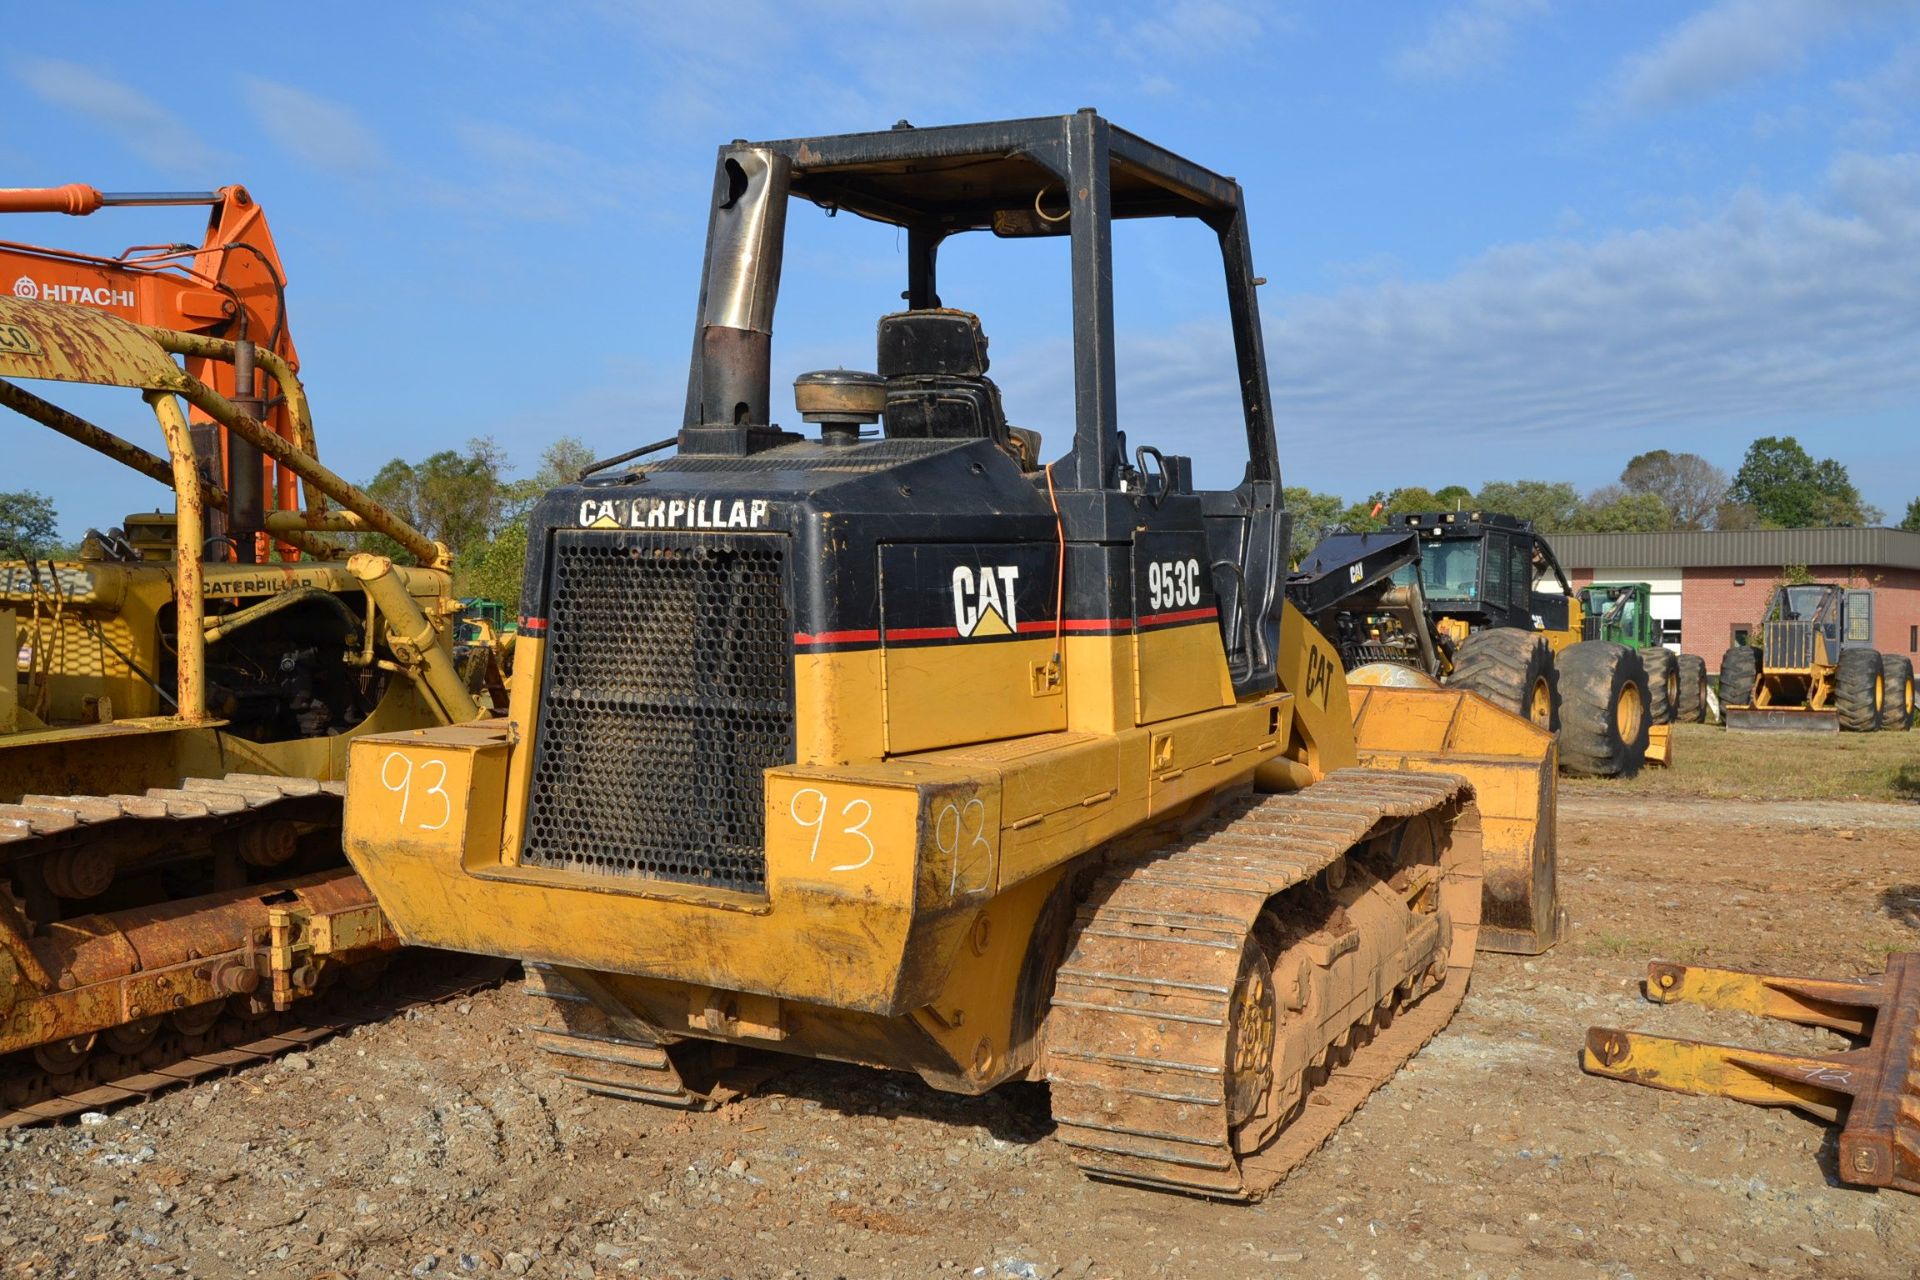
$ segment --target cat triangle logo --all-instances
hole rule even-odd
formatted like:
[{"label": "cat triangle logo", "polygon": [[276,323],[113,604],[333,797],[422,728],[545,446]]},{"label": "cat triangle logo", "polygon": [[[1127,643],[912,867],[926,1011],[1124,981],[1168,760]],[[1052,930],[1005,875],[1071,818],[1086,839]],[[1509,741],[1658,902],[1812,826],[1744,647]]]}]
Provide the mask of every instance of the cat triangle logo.
[{"label": "cat triangle logo", "polygon": [[982,613],[967,638],[1011,635],[1012,631],[997,609],[989,606]]},{"label": "cat triangle logo", "polygon": [[617,521],[609,514],[603,514],[586,526],[591,529],[616,529],[620,527]]},{"label": "cat triangle logo", "polygon": [[953,570],[951,582],[955,629],[961,638],[995,637],[1016,634],[1018,625],[1016,587],[1019,576],[1018,566],[983,566],[976,571],[972,566],[960,565]]}]

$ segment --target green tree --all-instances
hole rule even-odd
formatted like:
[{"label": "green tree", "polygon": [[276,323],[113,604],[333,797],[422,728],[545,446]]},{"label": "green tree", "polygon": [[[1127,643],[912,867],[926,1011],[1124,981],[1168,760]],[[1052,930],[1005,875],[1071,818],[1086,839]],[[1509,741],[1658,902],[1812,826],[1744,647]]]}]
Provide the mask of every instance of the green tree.
[{"label": "green tree", "polygon": [[1580,496],[1571,483],[1528,480],[1488,482],[1480,489],[1474,504],[1478,509],[1531,520],[1538,532],[1549,533],[1566,528],[1582,508]]},{"label": "green tree", "polygon": [[[369,494],[434,540],[445,543],[458,561],[481,549],[492,536],[500,520],[506,497],[501,471],[505,457],[489,437],[470,440],[465,452],[443,450],[416,464],[395,458],[383,467],[366,487]],[[382,545],[382,553],[393,554],[399,549]]]},{"label": "green tree", "polygon": [[1304,486],[1288,486],[1283,489],[1283,502],[1292,519],[1290,562],[1296,565],[1331,532],[1342,524],[1345,507],[1344,501],[1336,495],[1315,492]]},{"label": "green tree", "polygon": [[[528,517],[533,505],[549,490],[574,481],[596,458],[592,450],[579,438],[568,436],[553,441],[542,454],[541,463],[534,475],[505,485],[502,501],[503,518],[489,538],[468,548],[466,555],[456,563],[456,591],[464,597],[478,596],[516,607],[521,594],[528,540]],[[1290,508],[1294,490],[1288,491]]]},{"label": "green tree", "polygon": [[460,592],[463,597],[479,597],[505,604],[510,610],[517,609],[521,595],[528,538],[527,517],[523,514],[502,527],[498,534],[481,549],[471,565],[461,575]]},{"label": "green tree", "polygon": [[1832,459],[1814,460],[1794,437],[1769,437],[1753,441],[1726,495],[1730,501],[1751,507],[1764,525],[1790,528],[1873,523],[1882,513],[1864,502],[1843,465]]},{"label": "green tree", "polygon": [[1404,486],[1391,491],[1383,501],[1383,514],[1392,522],[1407,514],[1434,512],[1452,509],[1450,503],[1443,503],[1437,494],[1423,486]]},{"label": "green tree", "polygon": [[1630,492],[1618,486],[1607,486],[1588,496],[1581,508],[1564,528],[1568,531],[1587,532],[1662,532],[1674,527],[1673,517],[1666,503],[1658,495],[1648,492]]},{"label": "green tree", "polygon": [[505,505],[505,515],[509,520],[519,517],[547,492],[562,485],[576,481],[584,470],[598,460],[593,450],[577,437],[563,436],[551,443],[542,454],[541,463],[534,476],[514,482],[508,486]]},{"label": "green tree", "polygon": [[1914,498],[1909,504],[1903,519],[1898,527],[1904,530],[1920,532],[1920,498]]},{"label": "green tree", "polygon": [[1637,455],[1628,462],[1621,475],[1620,486],[1630,494],[1655,496],[1663,502],[1671,517],[1671,527],[1682,529],[1702,529],[1708,526],[1727,494],[1729,483],[1726,474],[1699,455],[1658,449]]},{"label": "green tree", "polygon": [[11,560],[51,558],[60,548],[56,532],[57,518],[55,507],[51,499],[36,491],[0,492],[0,557]]}]

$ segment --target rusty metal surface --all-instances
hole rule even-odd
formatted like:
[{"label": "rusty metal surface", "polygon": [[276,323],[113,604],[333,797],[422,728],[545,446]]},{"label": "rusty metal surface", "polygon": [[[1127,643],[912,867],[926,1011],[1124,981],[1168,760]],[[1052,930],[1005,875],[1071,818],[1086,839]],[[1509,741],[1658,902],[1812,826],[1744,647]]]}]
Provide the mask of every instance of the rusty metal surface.
[{"label": "rusty metal surface", "polygon": [[[13,410],[105,455],[170,488],[174,480],[167,460],[9,382],[0,379],[0,405]],[[225,493],[210,485],[207,499],[212,506],[225,506]]]},{"label": "rusty metal surface", "polygon": [[1687,1002],[1831,1029],[1853,1038],[1856,1047],[1840,1053],[1792,1054],[1741,1048],[1597,1027],[1589,1030],[1582,1065],[1589,1073],[1675,1091],[1730,1098],[1759,1105],[1791,1107],[1842,1126],[1838,1141],[1838,1172],[1842,1180],[1859,1186],[1884,1187],[1920,1194],[1920,952],[1893,954],[1884,973],[1852,981],[1795,977],[1656,962],[1648,966],[1647,997],[1659,1003]]},{"label": "rusty metal surface", "polygon": [[[271,978],[265,945],[273,895],[314,918],[340,918],[352,948],[371,953],[396,945],[382,922],[370,933],[359,918],[379,915],[365,884],[343,869],[285,882],[270,891],[242,886],[197,898],[64,919],[36,928],[11,896],[0,897],[0,952],[13,971],[0,977],[0,1053],[16,1052],[95,1033],[157,1014],[175,1013],[236,994],[231,975],[240,968]],[[153,788],[140,795],[24,795],[17,804],[0,805],[0,854],[9,864],[105,851],[110,859],[102,870],[110,883],[118,855],[148,837],[164,848],[192,848],[245,832],[249,824],[338,822],[341,784],[235,773],[219,779],[190,779],[181,787]]]},{"label": "rusty metal surface", "polygon": [[140,1100],[178,1086],[229,1073],[318,1042],[346,1029],[394,1016],[410,1008],[457,998],[498,984],[507,972],[504,963],[418,950],[400,958],[396,965],[411,961],[412,972],[396,978],[387,972],[383,958],[348,969],[345,981],[321,999],[303,1004],[297,1014],[254,1016],[239,1009],[216,1006],[202,1025],[163,1024],[146,1044],[132,1051],[97,1053],[80,1069],[62,1076],[37,1069],[0,1076],[0,1129],[43,1124]]},{"label": "rusty metal surface", "polygon": [[87,308],[0,295],[0,376],[6,377],[119,386],[148,390],[168,388],[185,374],[140,327],[105,313]]},{"label": "rusty metal surface", "polygon": [[1085,1172],[1097,1178],[1230,1200],[1257,1200],[1322,1144],[1358,1105],[1448,1021],[1464,994],[1475,955],[1481,891],[1478,817],[1466,782],[1447,775],[1350,769],[1294,794],[1268,797],[1143,860],[1114,866],[1091,890],[1057,979],[1041,1062],[1052,1090],[1057,1133]]},{"label": "rusty metal surface", "polygon": [[204,634],[205,597],[202,590],[205,520],[204,483],[192,447],[189,424],[176,399],[164,392],[150,391],[145,394],[167,438],[176,502],[174,561],[176,618],[176,714],[189,724],[211,720],[206,705],[206,644]]}]

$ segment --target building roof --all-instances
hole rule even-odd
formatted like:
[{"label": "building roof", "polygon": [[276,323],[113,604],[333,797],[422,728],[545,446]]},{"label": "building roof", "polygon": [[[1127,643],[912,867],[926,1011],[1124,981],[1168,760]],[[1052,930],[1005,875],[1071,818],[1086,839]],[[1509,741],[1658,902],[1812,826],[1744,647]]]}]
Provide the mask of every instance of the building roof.
[{"label": "building roof", "polygon": [[1662,532],[1658,533],[1554,533],[1548,538],[1561,564],[1569,570],[1705,568],[1709,567],[1866,566],[1920,569],[1920,533],[1888,528],[1832,527],[1816,528]]}]

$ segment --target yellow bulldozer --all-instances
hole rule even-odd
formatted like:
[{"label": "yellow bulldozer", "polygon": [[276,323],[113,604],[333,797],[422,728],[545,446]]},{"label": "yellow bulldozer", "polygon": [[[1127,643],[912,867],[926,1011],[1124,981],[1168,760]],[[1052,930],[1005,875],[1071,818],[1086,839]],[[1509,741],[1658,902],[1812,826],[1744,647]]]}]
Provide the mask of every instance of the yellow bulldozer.
[{"label": "yellow bulldozer", "polygon": [[[317,462],[308,398],[293,366],[264,344],[138,324],[86,306],[0,296],[0,405],[173,490],[173,509],[130,516],[118,529],[89,532],[76,560],[0,562],[0,651],[15,658],[15,678],[0,685],[0,1125],[48,1119],[125,1100],[292,1047],[306,1035],[280,1016],[339,977],[364,981],[397,945],[368,890],[344,863],[338,843],[348,746],[360,735],[468,721],[478,713],[452,663],[447,552]],[[123,389],[128,405],[143,396],[165,449],[158,453],[44,398],[22,382]],[[344,556],[320,532],[381,531],[421,560],[402,568],[377,555]],[[298,483],[307,505],[269,509],[265,496]],[[267,426],[267,390],[290,428],[284,436]],[[234,395],[213,389],[214,368]]]},{"label": "yellow bulldozer", "polygon": [[[708,1105],[743,1051],[762,1050],[911,1071],[940,1089],[975,1095],[1016,1079],[1048,1081],[1059,1137],[1090,1176],[1225,1199],[1258,1199],[1450,1019],[1482,944],[1538,952],[1559,930],[1553,840],[1555,746],[1550,731],[1459,690],[1346,687],[1338,652],[1285,601],[1288,538],[1245,212],[1238,184],[1084,112],[1060,117],[727,145],[719,151],[686,413],[671,456],[611,465],[545,496],[533,513],[508,715],[474,724],[355,740],[350,749],[347,850],[404,941],[527,960],[553,1062],[590,1091],[676,1107]],[[1247,466],[1234,488],[1196,488],[1189,458],[1123,446],[1115,400],[1112,220],[1190,218],[1218,242],[1234,348]],[[980,232],[1057,240],[1071,262],[1074,419],[1066,452],[1045,463],[1040,433],[1009,423],[978,315],[944,304],[936,267],[944,240]],[[795,411],[818,435],[774,425],[770,372],[772,325],[789,207],[857,215],[904,239],[907,307],[878,317],[874,371],[826,370],[796,380]]]}]

